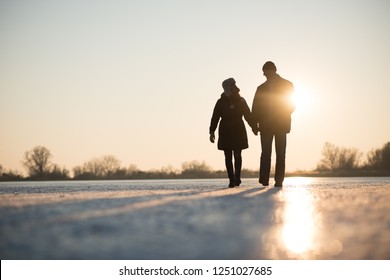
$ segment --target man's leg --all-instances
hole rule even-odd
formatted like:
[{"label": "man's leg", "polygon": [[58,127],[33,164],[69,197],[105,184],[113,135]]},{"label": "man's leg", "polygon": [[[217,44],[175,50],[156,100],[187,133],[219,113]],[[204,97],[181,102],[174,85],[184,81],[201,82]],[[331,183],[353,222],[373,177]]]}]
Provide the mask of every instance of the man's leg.
[{"label": "man's leg", "polygon": [[225,164],[227,172],[227,173],[229,180],[229,187],[233,187],[235,186],[234,181],[234,174],[232,158],[233,154],[232,156],[233,151],[229,150],[224,150],[225,160]]},{"label": "man's leg", "polygon": [[275,186],[278,187],[282,187],[285,175],[285,166],[286,146],[287,142],[286,137],[287,139],[286,133],[279,133],[275,134],[275,143],[276,155]]},{"label": "man's leg", "polygon": [[260,161],[260,173],[259,184],[260,182],[263,186],[267,186],[269,185],[269,181],[271,165],[272,146],[273,138],[273,134],[271,133],[261,133],[260,137],[261,141],[261,147],[262,149]]}]

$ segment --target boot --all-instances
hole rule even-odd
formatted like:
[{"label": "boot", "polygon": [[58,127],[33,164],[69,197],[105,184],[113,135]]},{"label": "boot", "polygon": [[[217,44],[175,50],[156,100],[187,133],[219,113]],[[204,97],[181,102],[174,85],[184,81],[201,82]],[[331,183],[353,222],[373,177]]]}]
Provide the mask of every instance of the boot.
[{"label": "boot", "polygon": [[233,167],[232,162],[230,162],[226,161],[226,166],[227,174],[229,179],[229,183],[228,187],[231,188],[235,187],[235,179]]}]

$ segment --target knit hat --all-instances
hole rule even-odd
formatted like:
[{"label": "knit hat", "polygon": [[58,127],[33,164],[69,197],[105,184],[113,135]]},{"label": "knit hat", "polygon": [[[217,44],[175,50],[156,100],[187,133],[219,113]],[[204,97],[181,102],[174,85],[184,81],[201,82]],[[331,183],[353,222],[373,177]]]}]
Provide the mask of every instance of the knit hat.
[{"label": "knit hat", "polygon": [[225,92],[230,90],[230,86],[235,84],[236,82],[233,78],[229,78],[229,79],[224,80],[222,84],[222,86]]}]

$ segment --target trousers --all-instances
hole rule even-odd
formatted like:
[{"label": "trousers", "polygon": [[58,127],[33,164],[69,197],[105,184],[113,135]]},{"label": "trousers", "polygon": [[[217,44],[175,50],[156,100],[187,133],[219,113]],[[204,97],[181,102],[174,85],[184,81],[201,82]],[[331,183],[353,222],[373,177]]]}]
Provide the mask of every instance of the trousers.
[{"label": "trousers", "polygon": [[287,138],[287,133],[261,132],[260,136],[262,149],[260,161],[260,177],[259,181],[263,182],[268,184],[270,176],[271,164],[272,148],[273,140],[275,137],[276,164],[275,169],[275,182],[278,184],[282,184],[284,180],[285,174],[285,161]]}]

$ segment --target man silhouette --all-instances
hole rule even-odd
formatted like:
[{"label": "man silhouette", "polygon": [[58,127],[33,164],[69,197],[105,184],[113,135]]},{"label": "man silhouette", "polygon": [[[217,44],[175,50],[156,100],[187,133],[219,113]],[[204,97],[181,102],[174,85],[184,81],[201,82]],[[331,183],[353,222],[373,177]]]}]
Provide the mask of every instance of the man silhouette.
[{"label": "man silhouette", "polygon": [[294,88],[291,82],[281,77],[276,73],[277,69],[275,65],[271,60],[264,64],[262,68],[266,81],[257,88],[252,105],[252,112],[255,123],[257,123],[257,128],[260,132],[261,145],[262,149],[260,161],[259,183],[265,186],[269,186],[269,181],[271,165],[271,159],[273,138],[275,138],[276,161],[275,176],[275,187],[282,187],[285,174],[285,160],[287,136],[291,129],[291,115],[295,108],[291,98]]}]

